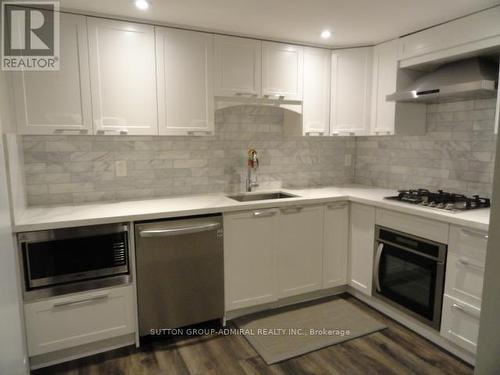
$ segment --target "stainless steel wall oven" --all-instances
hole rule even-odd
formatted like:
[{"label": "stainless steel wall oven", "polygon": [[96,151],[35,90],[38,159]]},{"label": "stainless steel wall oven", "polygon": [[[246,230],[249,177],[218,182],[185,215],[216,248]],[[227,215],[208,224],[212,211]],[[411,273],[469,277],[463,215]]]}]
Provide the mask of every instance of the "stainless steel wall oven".
[{"label": "stainless steel wall oven", "polygon": [[91,289],[129,282],[129,263],[128,226],[124,224],[109,224],[102,225],[18,233],[18,245],[21,257],[24,279],[24,294],[26,299],[56,295]]},{"label": "stainless steel wall oven", "polygon": [[383,227],[377,225],[376,235],[373,292],[374,296],[378,297],[436,329],[440,329],[441,314],[445,273],[445,266],[447,251],[447,245],[439,243]]}]

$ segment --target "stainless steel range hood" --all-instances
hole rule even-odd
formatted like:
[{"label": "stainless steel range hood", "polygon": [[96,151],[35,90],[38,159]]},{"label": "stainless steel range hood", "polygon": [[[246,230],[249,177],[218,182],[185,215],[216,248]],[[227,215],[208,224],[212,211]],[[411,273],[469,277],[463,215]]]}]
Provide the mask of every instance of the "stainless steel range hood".
[{"label": "stainless steel range hood", "polygon": [[434,102],[451,101],[463,99],[484,98],[493,97],[497,94],[498,80],[498,64],[489,60],[476,57],[446,64],[441,66],[431,73],[426,74],[419,78],[412,84],[404,89],[386,96],[386,101],[407,102]]}]

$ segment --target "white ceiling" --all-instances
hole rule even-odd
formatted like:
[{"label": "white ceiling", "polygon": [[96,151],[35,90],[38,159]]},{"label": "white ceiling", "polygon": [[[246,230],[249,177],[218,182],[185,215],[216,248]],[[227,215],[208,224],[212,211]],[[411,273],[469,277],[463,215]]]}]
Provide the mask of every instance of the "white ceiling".
[{"label": "white ceiling", "polygon": [[[144,12],[136,8],[133,0],[61,0],[61,8],[124,18],[133,18],[162,24],[184,26],[205,30],[268,39],[334,46],[370,45],[457,18],[491,6],[500,4],[500,0],[150,0],[151,7]],[[320,39],[320,32],[324,29],[330,29],[334,35],[327,41]]]}]

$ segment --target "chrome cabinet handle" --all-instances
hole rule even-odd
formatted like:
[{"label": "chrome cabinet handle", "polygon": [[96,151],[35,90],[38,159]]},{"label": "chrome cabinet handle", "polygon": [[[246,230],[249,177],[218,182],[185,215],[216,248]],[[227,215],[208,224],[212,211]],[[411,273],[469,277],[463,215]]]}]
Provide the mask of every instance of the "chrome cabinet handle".
[{"label": "chrome cabinet handle", "polygon": [[374,275],[374,279],[375,285],[377,292],[381,292],[379,273],[380,262],[384,244],[380,242],[377,248],[375,262]]},{"label": "chrome cabinet handle", "polygon": [[73,133],[82,134],[86,134],[88,133],[88,129],[73,129],[57,128],[59,129],[55,129],[54,132],[56,134]]},{"label": "chrome cabinet handle", "polygon": [[377,135],[381,134],[386,135],[391,135],[391,131],[374,131],[374,134]]},{"label": "chrome cabinet handle", "polygon": [[109,293],[101,293],[103,294],[96,295],[89,297],[81,299],[73,299],[60,302],[57,302],[53,303],[53,308],[68,306],[72,306],[76,305],[85,304],[93,302],[100,300],[106,299],[109,297]]},{"label": "chrome cabinet handle", "polygon": [[200,134],[210,134],[213,132],[209,130],[204,131],[206,130],[198,130],[196,131],[188,131],[187,134],[190,135],[196,135],[197,133]]},{"label": "chrome cabinet handle", "polygon": [[486,240],[489,238],[487,234],[486,234],[463,228],[465,229],[461,229],[462,234],[472,237],[478,237]]},{"label": "chrome cabinet handle", "polygon": [[324,132],[316,131],[307,131],[303,134],[308,135],[318,134],[319,136],[323,136],[324,134]]},{"label": "chrome cabinet handle", "polygon": [[103,135],[107,133],[118,133],[121,135],[127,135],[128,133],[128,129],[120,129],[122,130],[114,129],[100,129],[102,130],[98,130],[97,133],[99,135]]},{"label": "chrome cabinet handle", "polygon": [[178,228],[153,229],[149,230],[142,230],[138,232],[141,237],[165,237],[179,235],[197,233],[207,231],[215,230],[220,228],[220,223],[207,223],[209,224],[196,225]]},{"label": "chrome cabinet handle", "polygon": [[281,212],[285,213],[297,213],[303,210],[304,207],[302,206],[294,206],[292,207],[286,207],[280,208]]},{"label": "chrome cabinet handle", "polygon": [[341,203],[339,204],[331,204],[327,205],[327,208],[330,209],[338,209],[345,208],[347,205],[347,203]]},{"label": "chrome cabinet handle", "polygon": [[467,266],[479,269],[479,270],[483,270],[486,268],[483,266],[470,261],[469,259],[464,257],[460,257],[457,261],[459,263],[464,266]]},{"label": "chrome cabinet handle", "polygon": [[355,132],[349,131],[334,131],[333,130],[332,135],[337,135],[337,136],[341,134],[346,134],[350,136],[354,136],[355,134]]},{"label": "chrome cabinet handle", "polygon": [[451,307],[456,310],[462,311],[461,312],[478,319],[480,318],[480,314],[469,310],[467,309],[463,306],[456,303],[453,303]]},{"label": "chrome cabinet handle", "polygon": [[258,94],[250,92],[236,92],[235,95],[238,96],[242,96],[257,97],[258,95]]},{"label": "chrome cabinet handle", "polygon": [[254,217],[267,217],[274,216],[276,213],[277,212],[273,210],[269,210],[267,211],[254,211],[253,214]]},{"label": "chrome cabinet handle", "polygon": [[271,98],[275,98],[280,100],[284,100],[285,98],[285,96],[280,94],[265,94],[264,97],[269,99]]}]

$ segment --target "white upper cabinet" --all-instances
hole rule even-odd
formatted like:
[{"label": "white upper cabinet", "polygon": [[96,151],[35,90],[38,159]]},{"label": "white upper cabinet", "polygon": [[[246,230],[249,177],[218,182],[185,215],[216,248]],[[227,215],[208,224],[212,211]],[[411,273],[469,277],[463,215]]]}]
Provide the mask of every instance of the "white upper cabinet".
[{"label": "white upper cabinet", "polygon": [[154,27],[148,25],[93,18],[87,18],[89,38],[90,74],[92,90],[92,103],[94,123],[94,131],[98,134],[126,134],[149,135],[158,133],[156,86],[155,50]]},{"label": "white upper cabinet", "polygon": [[493,47],[497,47],[500,43],[500,7],[494,7],[444,24],[433,27],[405,37],[401,39],[401,67],[408,67],[432,61],[444,60],[455,56],[475,54],[482,50],[486,50]]},{"label": "white upper cabinet", "polygon": [[372,94],[371,115],[371,134],[376,135],[383,135],[394,134],[395,126],[396,103],[386,101],[386,96],[395,92],[397,87],[398,59],[398,51],[399,45],[398,40],[394,40],[380,44],[374,47],[373,60]]},{"label": "white upper cabinet", "polygon": [[281,97],[286,100],[302,100],[303,87],[303,47],[299,46],[272,42],[262,42],[262,93],[264,97],[274,98]]},{"label": "white upper cabinet", "polygon": [[56,133],[73,134],[86,134],[92,132],[91,106],[86,22],[86,17],[60,13],[60,71],[40,71],[12,72],[12,80],[14,92],[18,130],[19,134],[52,134]]},{"label": "white upper cabinet", "polygon": [[215,38],[215,67],[214,71],[215,89],[215,95],[220,96],[238,96],[257,97],[261,95],[261,41],[257,40],[242,38],[217,35]]},{"label": "white upper cabinet", "polygon": [[331,135],[367,135],[369,130],[371,91],[372,57],[373,51],[371,47],[365,48],[357,48],[341,50],[332,52],[331,95],[330,129]]},{"label": "white upper cabinet", "polygon": [[160,134],[167,135],[204,135],[213,133],[214,127],[213,84],[213,35],[207,33],[156,27],[156,49],[158,74],[159,130]]},{"label": "white upper cabinet", "polygon": [[329,135],[330,117],[330,82],[331,60],[331,51],[326,49],[312,48],[306,47],[304,51],[303,107],[303,135]]}]

